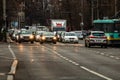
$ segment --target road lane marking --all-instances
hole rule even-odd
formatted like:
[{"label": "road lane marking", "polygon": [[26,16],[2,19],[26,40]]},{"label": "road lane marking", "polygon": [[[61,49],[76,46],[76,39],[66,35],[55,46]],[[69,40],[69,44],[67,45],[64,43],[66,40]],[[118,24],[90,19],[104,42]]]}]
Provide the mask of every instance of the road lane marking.
[{"label": "road lane marking", "polygon": [[94,71],[87,68],[83,66],[80,66],[81,68],[93,74],[98,76],[107,80],[114,80],[112,79],[107,77]]},{"label": "road lane marking", "polygon": [[14,60],[17,59],[15,55],[15,54],[11,48],[10,44],[9,46],[8,44],[8,48],[12,55]]},{"label": "road lane marking", "polygon": [[7,75],[4,73],[0,73],[0,77],[1,76]]},{"label": "road lane marking", "polygon": [[[79,65],[81,64],[76,63],[78,62],[73,61],[68,58],[63,56],[56,51],[52,51],[51,49],[44,46],[46,48],[60,57],[69,62],[77,66],[79,66],[80,66],[81,69],[85,70],[95,75],[107,80],[114,80],[101,74],[87,68],[83,66],[81,66]],[[103,52],[102,54],[104,54]]]}]

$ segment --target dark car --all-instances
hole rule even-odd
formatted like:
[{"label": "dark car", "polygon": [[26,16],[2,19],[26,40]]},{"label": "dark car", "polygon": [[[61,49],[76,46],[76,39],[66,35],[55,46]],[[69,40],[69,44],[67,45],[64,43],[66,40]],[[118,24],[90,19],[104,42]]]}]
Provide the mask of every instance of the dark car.
[{"label": "dark car", "polygon": [[39,42],[40,40],[40,44],[43,44],[45,42],[50,42],[56,44],[57,40],[57,38],[54,34],[53,32],[45,32],[41,34],[40,37]]},{"label": "dark car", "polygon": [[98,46],[104,47],[107,48],[107,37],[106,37],[104,32],[102,31],[90,31],[87,35],[85,39],[85,47]]}]

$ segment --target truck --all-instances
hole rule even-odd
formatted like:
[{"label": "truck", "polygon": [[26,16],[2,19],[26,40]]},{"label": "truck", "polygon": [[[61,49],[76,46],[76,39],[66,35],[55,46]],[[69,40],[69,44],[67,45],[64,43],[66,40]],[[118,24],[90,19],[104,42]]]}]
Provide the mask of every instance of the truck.
[{"label": "truck", "polygon": [[67,25],[66,20],[62,19],[51,19],[51,31],[54,32],[61,32],[66,31],[66,23]]}]

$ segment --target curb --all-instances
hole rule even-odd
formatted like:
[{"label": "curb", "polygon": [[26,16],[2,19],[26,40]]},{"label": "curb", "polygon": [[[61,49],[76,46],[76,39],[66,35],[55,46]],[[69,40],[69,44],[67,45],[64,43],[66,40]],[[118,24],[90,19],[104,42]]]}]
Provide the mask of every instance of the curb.
[{"label": "curb", "polygon": [[16,74],[16,69],[18,64],[18,60],[14,60],[11,67],[9,74],[8,72],[7,80],[14,80],[15,72]]}]

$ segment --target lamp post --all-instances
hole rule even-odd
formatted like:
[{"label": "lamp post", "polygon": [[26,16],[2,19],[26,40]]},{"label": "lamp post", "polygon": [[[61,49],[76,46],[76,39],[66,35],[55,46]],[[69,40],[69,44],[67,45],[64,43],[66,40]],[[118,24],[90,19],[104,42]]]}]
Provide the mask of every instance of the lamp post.
[{"label": "lamp post", "polygon": [[4,23],[3,34],[3,38],[5,42],[7,42],[7,38],[6,29],[7,31],[6,22],[6,16],[7,18],[6,13],[6,0],[3,0],[3,17]]},{"label": "lamp post", "polygon": [[83,20],[83,14],[81,13],[79,13],[79,15],[81,18],[80,27],[81,25],[81,30],[83,30],[84,23]]}]

